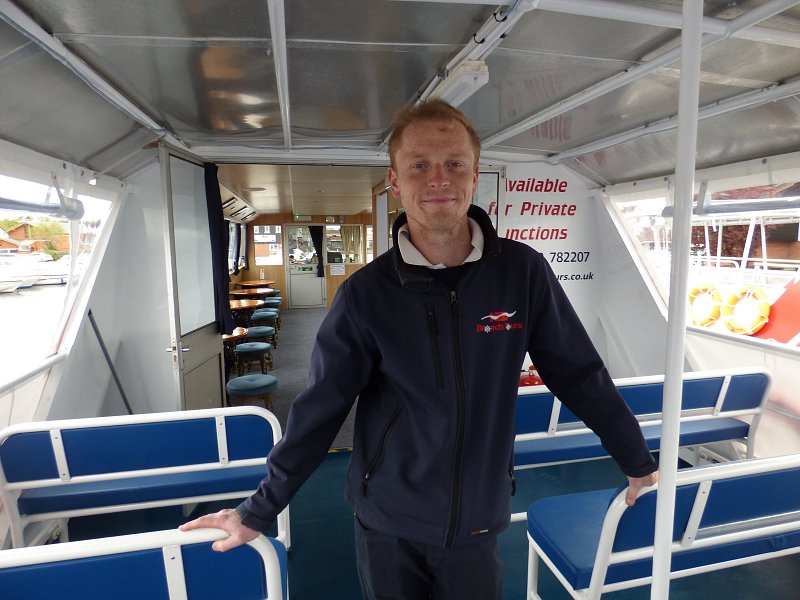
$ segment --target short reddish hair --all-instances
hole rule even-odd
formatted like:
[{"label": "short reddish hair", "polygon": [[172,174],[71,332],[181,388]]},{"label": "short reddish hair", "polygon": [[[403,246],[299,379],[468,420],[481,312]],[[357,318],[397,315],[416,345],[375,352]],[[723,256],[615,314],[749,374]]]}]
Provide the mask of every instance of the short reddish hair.
[{"label": "short reddish hair", "polygon": [[393,129],[388,142],[388,147],[391,167],[395,167],[395,156],[400,144],[403,132],[410,124],[420,121],[433,121],[446,122],[455,121],[462,124],[466,129],[475,153],[475,161],[477,165],[480,154],[480,139],[474,127],[470,121],[462,112],[445,101],[438,98],[431,98],[419,104],[405,108],[396,114],[393,123]]}]

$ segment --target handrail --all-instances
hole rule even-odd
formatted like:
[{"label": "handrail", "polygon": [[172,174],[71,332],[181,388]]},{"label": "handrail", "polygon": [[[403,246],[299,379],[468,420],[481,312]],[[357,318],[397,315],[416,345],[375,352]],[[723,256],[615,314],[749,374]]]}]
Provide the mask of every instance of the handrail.
[{"label": "handrail", "polygon": [[66,359],[68,353],[62,352],[47,358],[43,363],[32,369],[20,375],[8,382],[0,385],[0,399],[15,388],[50,368]]},{"label": "handrail", "polygon": [[780,259],[757,257],[730,257],[710,255],[695,255],[691,257],[691,261],[700,267],[705,266],[716,267],[718,263],[730,263],[735,267],[739,267],[741,262],[747,263],[754,263],[754,266],[747,269],[749,271],[754,271],[763,273],[770,269],[778,270],[784,272],[788,269],[795,269],[800,268],[800,260],[796,259]]}]

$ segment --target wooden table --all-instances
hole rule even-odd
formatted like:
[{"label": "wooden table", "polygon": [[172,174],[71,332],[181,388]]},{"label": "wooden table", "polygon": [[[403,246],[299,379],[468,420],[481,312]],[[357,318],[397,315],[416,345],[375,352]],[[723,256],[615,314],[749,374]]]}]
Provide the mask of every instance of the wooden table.
[{"label": "wooden table", "polygon": [[273,288],[267,287],[261,287],[257,288],[252,288],[233,290],[229,292],[230,297],[235,299],[246,298],[256,298],[260,296],[266,296],[270,294],[274,291]]},{"label": "wooden table", "polygon": [[249,280],[245,281],[234,282],[238,285],[244,288],[270,287],[276,282],[268,280]]},{"label": "wooden table", "polygon": [[223,334],[222,337],[224,353],[225,379],[227,382],[230,372],[236,368],[236,360],[235,347],[238,342],[245,340],[248,333],[248,329],[244,327],[237,327],[229,334]]},{"label": "wooden table", "polygon": [[258,307],[263,306],[264,302],[263,300],[251,299],[235,299],[229,301],[231,311],[240,311],[253,310]]},{"label": "wooden table", "polygon": [[233,314],[234,321],[236,325],[246,327],[250,325],[250,318],[254,310],[259,307],[264,305],[264,301],[255,299],[237,299],[233,300],[229,300],[230,308]]},{"label": "wooden table", "polygon": [[248,333],[248,329],[244,327],[237,327],[229,334],[223,334],[222,339],[223,343],[233,344],[234,343],[245,339]]}]

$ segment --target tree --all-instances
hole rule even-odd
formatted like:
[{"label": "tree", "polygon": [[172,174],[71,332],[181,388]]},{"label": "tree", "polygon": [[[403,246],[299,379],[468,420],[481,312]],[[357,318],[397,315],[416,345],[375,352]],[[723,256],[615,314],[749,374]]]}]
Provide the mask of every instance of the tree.
[{"label": "tree", "polygon": [[3,230],[8,231],[11,229],[24,222],[20,219],[0,219],[0,226]]},{"label": "tree", "polygon": [[[723,225],[722,230],[723,234],[721,256],[738,259],[742,258],[745,246],[749,225]],[[705,247],[705,232],[703,226],[692,226],[691,246],[693,250],[699,250]],[[746,258],[761,257],[761,228],[757,226],[754,230],[749,254]],[[709,247],[706,253],[711,256],[717,256],[718,230],[709,228]],[[779,225],[766,225],[765,229],[768,241],[770,236],[770,232],[780,227]]]},{"label": "tree", "polygon": [[39,239],[46,240],[51,239],[56,236],[64,235],[67,231],[62,223],[56,221],[42,220],[31,227],[31,235],[33,239]]}]

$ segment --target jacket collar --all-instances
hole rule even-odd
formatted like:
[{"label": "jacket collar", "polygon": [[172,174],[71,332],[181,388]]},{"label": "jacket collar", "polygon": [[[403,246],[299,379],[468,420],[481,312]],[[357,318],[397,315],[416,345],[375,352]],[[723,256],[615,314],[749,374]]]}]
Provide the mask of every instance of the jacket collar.
[{"label": "jacket collar", "polygon": [[[394,264],[402,286],[419,291],[428,291],[434,280],[429,268],[423,266],[411,265],[404,261],[398,247],[398,231],[401,226],[407,223],[408,219],[407,215],[404,211],[394,222],[392,228]],[[469,207],[467,215],[478,223],[484,235],[484,246],[483,255],[478,264],[500,253],[499,239],[490,218],[484,210],[474,204]]]}]

